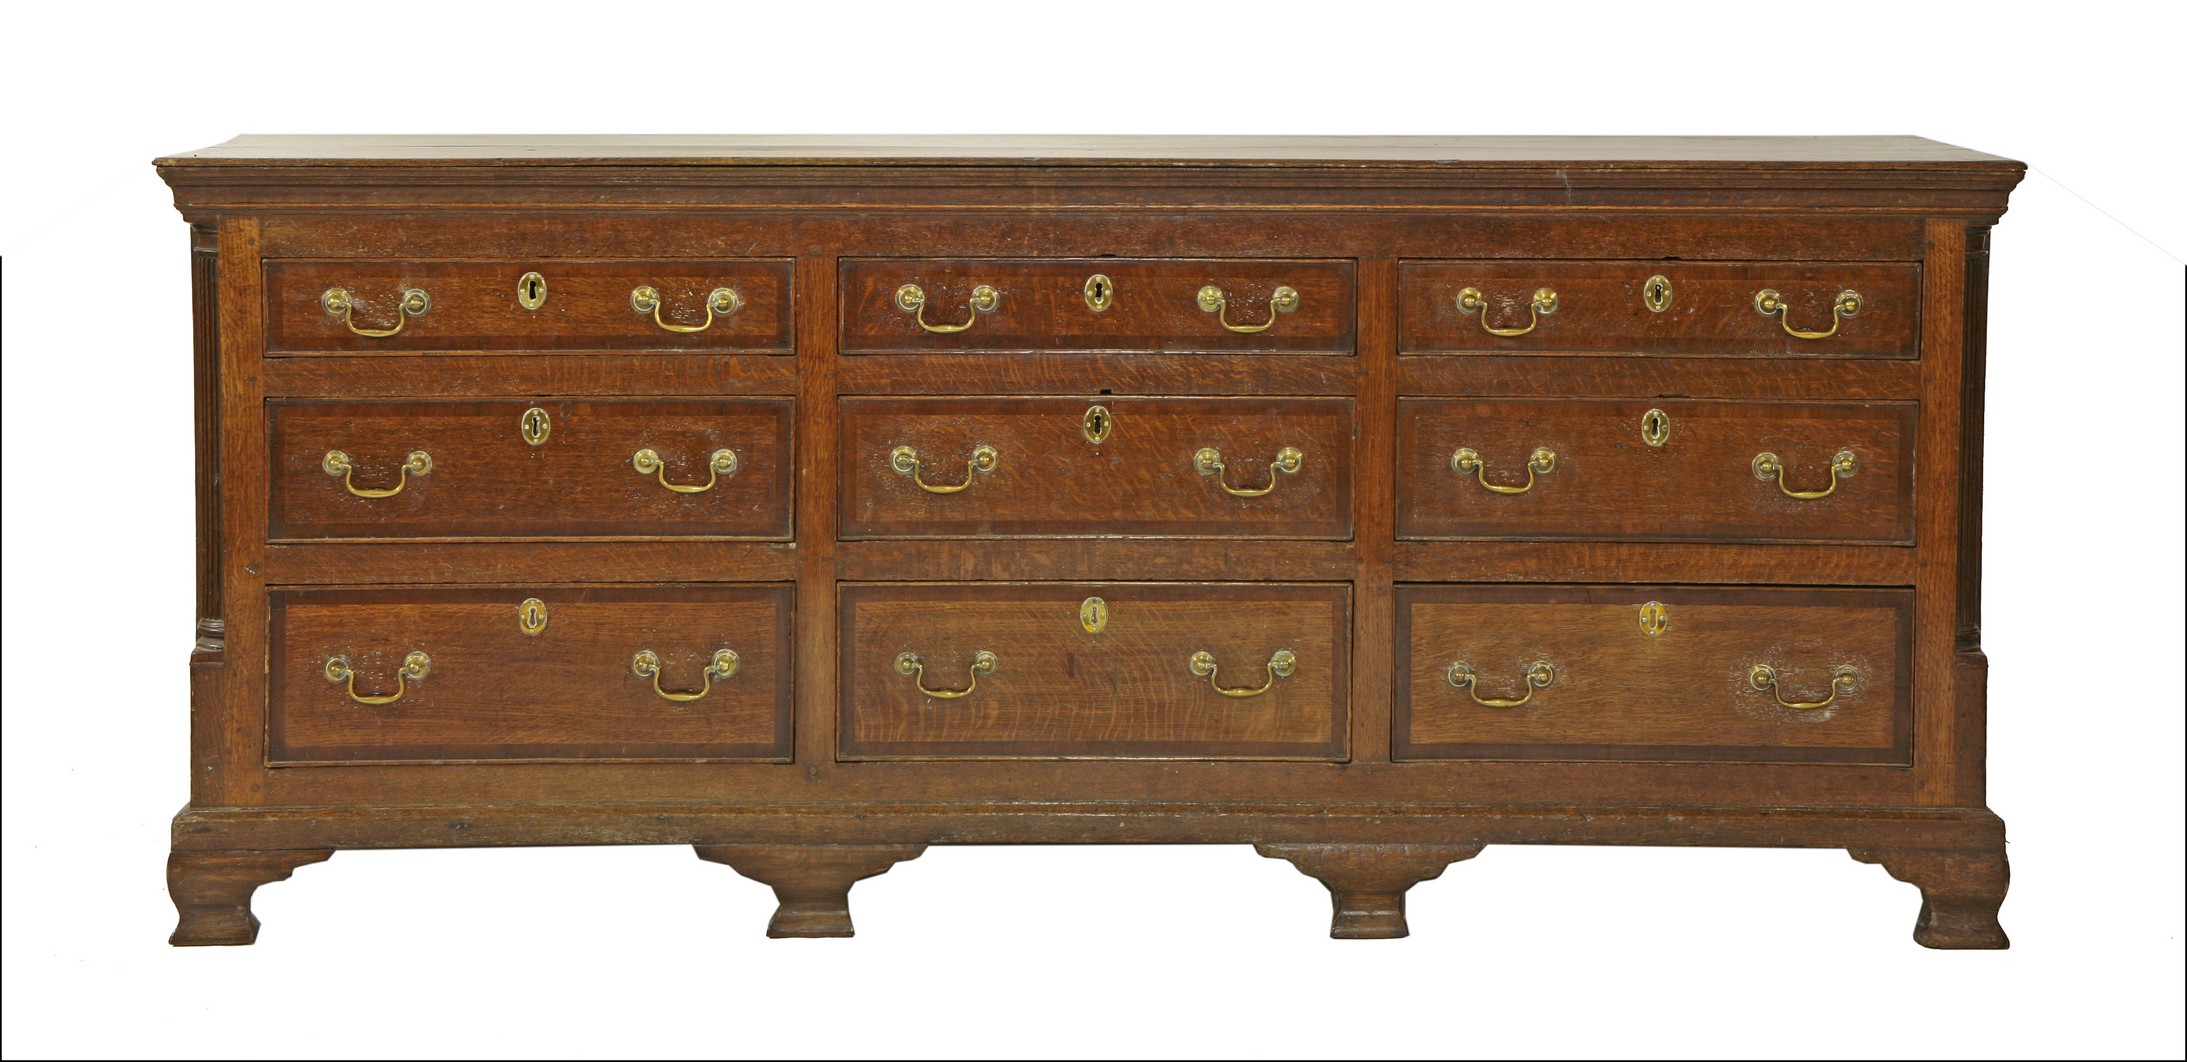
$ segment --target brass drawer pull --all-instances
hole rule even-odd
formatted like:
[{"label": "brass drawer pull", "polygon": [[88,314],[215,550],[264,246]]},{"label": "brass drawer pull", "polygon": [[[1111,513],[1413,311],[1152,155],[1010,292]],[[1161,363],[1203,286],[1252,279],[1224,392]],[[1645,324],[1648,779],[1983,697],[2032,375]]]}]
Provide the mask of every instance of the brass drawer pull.
[{"label": "brass drawer pull", "polygon": [[1775,481],[1784,495],[1795,499],[1810,500],[1828,497],[1834,493],[1842,479],[1851,478],[1858,470],[1858,458],[1849,450],[1841,450],[1834,455],[1829,467],[1830,483],[1825,489],[1814,491],[1794,491],[1785,484],[1783,463],[1776,453],[1766,451],[1756,455],[1750,466],[1755,478],[1765,481]]},{"label": "brass drawer pull", "polygon": [[633,468],[641,475],[654,475],[662,486],[671,491],[684,494],[704,493],[716,486],[719,477],[736,473],[740,466],[740,461],[732,449],[724,448],[713,451],[708,460],[709,479],[704,483],[693,485],[672,483],[666,479],[665,463],[655,449],[643,448],[635,452],[632,459]]},{"label": "brass drawer pull", "polygon": [[407,691],[406,681],[423,681],[429,674],[431,667],[430,657],[425,652],[414,650],[407,654],[396,674],[397,684],[394,693],[382,695],[361,694],[355,689],[356,673],[350,660],[344,655],[329,656],[324,665],[323,674],[330,683],[346,683],[347,695],[357,703],[371,705],[386,705],[400,700]]},{"label": "brass drawer pull", "polygon": [[385,329],[359,328],[353,320],[354,301],[348,289],[336,287],[328,289],[322,294],[321,304],[327,314],[341,318],[347,328],[356,335],[373,338],[389,337],[400,333],[409,318],[422,316],[430,310],[430,297],[424,290],[415,288],[404,289],[397,305],[399,310],[394,328]]},{"label": "brass drawer pull", "polygon": [[1296,475],[1303,465],[1303,452],[1295,447],[1283,447],[1272,460],[1269,483],[1264,487],[1233,487],[1224,477],[1226,466],[1219,451],[1213,448],[1201,448],[1194,454],[1194,466],[1199,475],[1214,478],[1223,491],[1234,497],[1248,498],[1265,496],[1275,489],[1279,475]]},{"label": "brass drawer pull", "polygon": [[1213,655],[1205,651],[1197,651],[1189,658],[1189,667],[1192,674],[1207,679],[1214,691],[1226,697],[1239,698],[1255,697],[1269,692],[1279,678],[1288,678],[1294,674],[1298,660],[1291,650],[1277,650],[1266,663],[1267,681],[1257,687],[1243,687],[1225,688],[1218,680],[1219,666]]},{"label": "brass drawer pull", "polygon": [[1234,324],[1227,320],[1227,299],[1222,289],[1213,284],[1200,288],[1196,297],[1197,304],[1202,311],[1216,315],[1221,326],[1234,333],[1257,333],[1271,328],[1279,314],[1291,314],[1299,308],[1301,297],[1297,290],[1286,285],[1276,287],[1270,295],[1270,314],[1267,320],[1257,325]]},{"label": "brass drawer pull", "polygon": [[1790,324],[1788,307],[1778,291],[1766,287],[1755,294],[1753,304],[1758,313],[1766,317],[1773,316],[1779,317],[1781,325],[1788,335],[1805,340],[1821,340],[1835,335],[1843,321],[1858,315],[1863,305],[1863,298],[1856,290],[1848,289],[1840,292],[1833,301],[1831,327],[1825,331],[1809,331],[1796,329]]},{"label": "brass drawer pull", "polygon": [[999,465],[999,452],[988,444],[978,444],[973,450],[968,463],[968,471],[964,482],[955,485],[927,483],[922,477],[922,459],[916,449],[907,445],[895,447],[890,453],[890,465],[897,473],[909,477],[924,491],[936,494],[951,494],[963,491],[972,485],[975,475],[991,474]]},{"label": "brass drawer pull", "polygon": [[1849,665],[1839,666],[1833,670],[1828,696],[1819,701],[1807,702],[1788,701],[1783,698],[1775,669],[1769,665],[1757,663],[1748,672],[1748,681],[1755,690],[1770,693],[1780,707],[1797,710],[1815,710],[1831,707],[1837,700],[1840,694],[1853,691],[1859,682],[1859,669]]},{"label": "brass drawer pull", "polygon": [[1453,687],[1465,690],[1474,701],[1481,706],[1501,709],[1521,707],[1529,703],[1535,690],[1549,687],[1555,679],[1555,668],[1547,662],[1537,662],[1526,671],[1524,678],[1524,695],[1514,699],[1485,698],[1480,695],[1476,671],[1468,664],[1460,660],[1447,666],[1446,678]]},{"label": "brass drawer pull", "polygon": [[949,700],[967,697],[976,690],[978,680],[981,676],[994,674],[1000,662],[995,653],[982,649],[976,653],[968,671],[968,685],[961,690],[928,688],[923,683],[923,660],[917,653],[903,652],[894,660],[894,669],[900,674],[914,679],[914,683],[921,693],[930,698]]},{"label": "brass drawer pull", "polygon": [[1546,287],[1536,289],[1530,299],[1530,323],[1521,328],[1498,328],[1488,323],[1486,298],[1480,288],[1466,287],[1459,292],[1455,304],[1462,315],[1479,315],[1479,323],[1486,333],[1500,337],[1513,337],[1526,335],[1535,330],[1543,316],[1553,315],[1557,311],[1559,299],[1555,291]]},{"label": "brass drawer pull", "polygon": [[927,296],[918,284],[904,284],[897,289],[894,296],[895,303],[902,311],[914,313],[916,322],[926,333],[951,334],[966,331],[975,325],[981,315],[993,312],[999,305],[999,291],[991,285],[979,284],[973,288],[968,301],[969,315],[964,323],[955,325],[929,323],[923,319],[923,309],[927,302]]},{"label": "brass drawer pull", "polygon": [[329,450],[322,459],[322,469],[328,476],[340,478],[348,492],[360,498],[385,498],[401,493],[407,485],[408,478],[413,475],[423,477],[431,473],[433,465],[430,454],[422,450],[409,452],[399,470],[397,484],[392,488],[372,489],[355,487],[353,480],[354,468],[352,458],[345,451]]},{"label": "brass drawer pull", "polygon": [[744,306],[743,298],[731,287],[717,287],[710,292],[705,302],[706,320],[699,325],[684,325],[667,322],[661,315],[663,304],[659,291],[651,286],[641,285],[632,290],[630,302],[634,310],[640,313],[650,312],[655,323],[661,328],[672,333],[685,334],[703,332],[714,324],[717,316],[724,317],[732,316]]},{"label": "brass drawer pull", "polygon": [[649,649],[642,649],[635,654],[630,665],[632,673],[639,677],[650,679],[654,690],[660,697],[673,702],[682,703],[694,701],[704,697],[710,692],[712,683],[717,678],[725,681],[737,674],[741,662],[738,654],[729,648],[724,648],[715,652],[708,666],[702,674],[702,686],[695,691],[680,691],[663,689],[660,683],[662,664],[658,655]]},{"label": "brass drawer pull", "polygon": [[1555,470],[1556,453],[1548,448],[1535,448],[1526,464],[1527,478],[1523,485],[1509,486],[1492,483],[1487,479],[1486,463],[1478,452],[1470,448],[1461,448],[1452,453],[1451,468],[1461,475],[1473,475],[1484,489],[1500,494],[1513,495],[1528,493],[1535,486],[1537,474],[1549,474]]}]

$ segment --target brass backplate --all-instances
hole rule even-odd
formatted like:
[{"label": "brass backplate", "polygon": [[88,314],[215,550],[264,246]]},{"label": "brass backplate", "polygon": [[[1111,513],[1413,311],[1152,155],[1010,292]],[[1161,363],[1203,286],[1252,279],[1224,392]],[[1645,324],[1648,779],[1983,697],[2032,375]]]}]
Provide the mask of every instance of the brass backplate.
[{"label": "brass backplate", "polygon": [[528,598],[519,605],[519,624],[521,632],[529,636],[537,636],[545,630],[549,619],[547,608],[543,601],[537,598]]},{"label": "brass backplate", "polygon": [[1100,634],[1106,627],[1109,617],[1109,609],[1104,599],[1097,597],[1087,597],[1080,606],[1079,619],[1084,630],[1089,633]]},{"label": "brass backplate", "polygon": [[1641,417],[1640,428],[1642,439],[1649,447],[1661,447],[1667,442],[1670,426],[1670,419],[1664,411],[1658,408],[1652,408]]},{"label": "brass backplate", "polygon": [[546,442],[551,432],[551,418],[545,410],[536,406],[525,410],[520,419],[520,435],[530,445],[536,447]]},{"label": "brass backplate", "polygon": [[1097,313],[1106,312],[1113,304],[1115,293],[1114,283],[1106,275],[1097,273],[1087,278],[1084,285],[1084,300],[1090,310]]},{"label": "brass backplate", "polygon": [[1641,630],[1648,637],[1660,637],[1668,627],[1668,607],[1661,602],[1652,600],[1639,607],[1639,622]]},{"label": "brass backplate", "polygon": [[1114,421],[1113,415],[1105,406],[1096,404],[1088,408],[1082,417],[1082,435],[1092,444],[1099,445],[1107,439],[1113,429]]},{"label": "brass backplate", "polygon": [[539,272],[526,272],[518,281],[517,294],[519,303],[524,309],[534,311],[540,309],[547,297],[547,287],[545,279]]},{"label": "brass backplate", "polygon": [[1651,312],[1662,313],[1671,305],[1673,294],[1672,283],[1665,275],[1658,274],[1652,276],[1643,284],[1643,302]]}]

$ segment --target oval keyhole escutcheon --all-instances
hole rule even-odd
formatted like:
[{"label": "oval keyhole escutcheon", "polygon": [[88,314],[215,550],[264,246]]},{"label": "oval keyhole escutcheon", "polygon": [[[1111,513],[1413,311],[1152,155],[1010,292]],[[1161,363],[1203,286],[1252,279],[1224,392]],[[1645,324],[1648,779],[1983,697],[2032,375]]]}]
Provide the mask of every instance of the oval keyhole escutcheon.
[{"label": "oval keyhole escutcheon", "polygon": [[542,445],[550,437],[552,425],[550,415],[542,408],[534,406],[526,410],[520,419],[520,435],[528,445],[535,447]]},{"label": "oval keyhole escutcheon", "polygon": [[1651,312],[1662,313],[1670,306],[1673,296],[1673,288],[1671,282],[1666,276],[1658,274],[1650,277],[1644,284],[1643,293],[1644,303]]},{"label": "oval keyhole escutcheon", "polygon": [[1107,439],[1113,428],[1113,416],[1106,407],[1098,404],[1086,409],[1082,419],[1082,434],[1092,444],[1099,445]]},{"label": "oval keyhole escutcheon", "polygon": [[520,631],[527,636],[537,636],[546,629],[549,619],[548,611],[544,602],[537,598],[528,598],[521,603],[518,610]]},{"label": "oval keyhole escutcheon", "polygon": [[1106,275],[1097,273],[1089,277],[1084,283],[1084,300],[1090,310],[1097,313],[1106,312],[1113,304],[1115,291],[1113,282]]},{"label": "oval keyhole escutcheon", "polygon": [[1086,598],[1082,603],[1079,612],[1079,618],[1083,629],[1088,633],[1099,634],[1105,629],[1109,619],[1109,608],[1103,598],[1095,596]]},{"label": "oval keyhole escutcheon", "polygon": [[1659,408],[1647,410],[1641,419],[1641,434],[1644,442],[1651,447],[1661,447],[1667,442],[1670,426],[1669,416]]},{"label": "oval keyhole escutcheon", "polygon": [[535,311],[541,308],[547,298],[547,287],[545,279],[539,272],[526,272],[519,280],[517,288],[518,299],[521,306],[528,311]]}]

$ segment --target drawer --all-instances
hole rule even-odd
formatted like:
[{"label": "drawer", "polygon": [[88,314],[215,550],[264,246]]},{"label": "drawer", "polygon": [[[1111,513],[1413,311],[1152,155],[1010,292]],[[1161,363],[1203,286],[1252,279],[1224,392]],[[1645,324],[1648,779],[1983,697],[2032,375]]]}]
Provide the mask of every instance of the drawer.
[{"label": "drawer", "polygon": [[1352,406],[1349,399],[1196,399],[1099,396],[1082,398],[926,399],[844,399],[840,405],[845,466],[841,486],[842,537],[1142,536],[1348,538],[1351,533]]},{"label": "drawer", "polygon": [[271,594],[270,760],[291,763],[402,761],[788,759],[791,745],[791,591],[787,586],[683,587],[281,591]]},{"label": "drawer", "polygon": [[1123,583],[1111,584],[845,584],[841,591],[842,759],[1344,759],[1347,721],[1349,590],[1342,584],[1213,585]]},{"label": "drawer", "polygon": [[386,351],[613,350],[713,351],[786,355],[790,353],[790,263],[786,260],[441,261],[275,260],[265,262],[268,353],[366,353]]},{"label": "drawer", "polygon": [[1915,405],[1907,403],[1481,399],[1406,399],[1399,403],[1400,470],[1398,536],[1411,539],[1476,538],[1664,540],[1719,539],[1766,541],[1911,543]]},{"label": "drawer", "polygon": [[1402,586],[1397,589],[1397,639],[1403,650],[1397,676],[1394,753],[1399,758],[1910,763],[1911,590],[1734,590],[1684,587],[1520,587]]},{"label": "drawer", "polygon": [[790,399],[585,401],[275,401],[267,404],[271,463],[270,534],[273,539],[412,537],[526,538],[587,535],[690,536],[787,539],[791,528],[791,403]]},{"label": "drawer", "polygon": [[1349,260],[1095,259],[847,260],[842,267],[842,349],[845,354],[983,351],[1261,352],[1295,354],[1351,354],[1354,344],[1354,269]]},{"label": "drawer", "polygon": [[1406,261],[1400,267],[1400,353],[1595,353],[1858,356],[1912,358],[1918,354],[1920,271],[1917,265],[1881,263],[1697,263],[1654,261],[1587,263],[1536,261]]}]

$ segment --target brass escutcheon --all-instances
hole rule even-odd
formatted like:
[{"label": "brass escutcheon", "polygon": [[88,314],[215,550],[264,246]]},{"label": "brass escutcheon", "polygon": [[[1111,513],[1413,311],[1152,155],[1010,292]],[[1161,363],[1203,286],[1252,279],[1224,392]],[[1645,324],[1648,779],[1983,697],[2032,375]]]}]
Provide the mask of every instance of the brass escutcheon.
[{"label": "brass escutcheon", "polygon": [[551,417],[543,408],[535,406],[525,410],[520,419],[520,435],[528,445],[536,447],[544,444],[550,436],[552,427]]},{"label": "brass escutcheon", "polygon": [[1642,415],[1640,426],[1642,439],[1649,447],[1660,447],[1666,444],[1670,429],[1670,419],[1664,411],[1658,408],[1652,408]]},{"label": "brass escutcheon", "polygon": [[549,621],[549,614],[545,604],[540,598],[528,598],[520,603],[518,611],[519,626],[522,633],[529,636],[537,636],[545,630]]},{"label": "brass escutcheon", "polygon": [[1105,313],[1113,304],[1115,293],[1114,283],[1105,275],[1097,273],[1089,277],[1084,283],[1084,299],[1087,306],[1093,313]]},{"label": "brass escutcheon", "polygon": [[1650,600],[1639,607],[1639,626],[1644,635],[1652,638],[1661,636],[1668,627],[1668,608],[1662,602]]},{"label": "brass escutcheon", "polygon": [[547,299],[547,286],[544,277],[536,271],[524,273],[519,279],[517,286],[517,298],[520,306],[529,311],[538,311]]},{"label": "brass escutcheon", "polygon": [[1097,596],[1085,598],[1079,609],[1079,620],[1085,632],[1097,634],[1105,630],[1109,617],[1109,608],[1105,600]]},{"label": "brass escutcheon", "polygon": [[1670,305],[1673,298],[1673,289],[1671,281],[1665,275],[1657,274],[1648,278],[1643,287],[1643,303],[1652,313],[1663,313]]},{"label": "brass escutcheon", "polygon": [[1091,444],[1100,445],[1108,438],[1113,428],[1114,420],[1113,415],[1105,406],[1096,404],[1088,408],[1082,417],[1082,434]]}]

